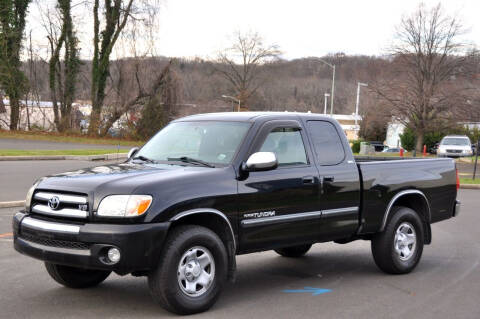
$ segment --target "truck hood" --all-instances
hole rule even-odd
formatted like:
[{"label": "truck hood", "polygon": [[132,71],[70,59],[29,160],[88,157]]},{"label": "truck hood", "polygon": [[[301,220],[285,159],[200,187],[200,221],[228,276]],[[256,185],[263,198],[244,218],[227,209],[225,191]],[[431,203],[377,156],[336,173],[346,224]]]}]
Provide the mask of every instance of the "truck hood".
[{"label": "truck hood", "polygon": [[196,166],[185,166],[165,164],[149,164],[123,163],[122,164],[106,165],[72,171],[49,176],[42,179],[37,186],[37,189],[63,191],[88,194],[90,196],[94,196],[96,201],[108,195],[117,194],[135,194],[137,189],[144,185],[155,183],[153,184],[157,185],[191,178],[198,175],[210,174],[210,172],[218,170],[220,168],[211,168]]}]

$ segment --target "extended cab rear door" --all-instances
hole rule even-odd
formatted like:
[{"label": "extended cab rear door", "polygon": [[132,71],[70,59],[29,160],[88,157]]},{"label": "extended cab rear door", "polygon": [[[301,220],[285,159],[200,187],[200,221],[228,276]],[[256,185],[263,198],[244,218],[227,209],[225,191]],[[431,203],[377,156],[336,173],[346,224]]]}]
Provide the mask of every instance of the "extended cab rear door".
[{"label": "extended cab rear door", "polygon": [[330,240],[347,237],[351,235],[356,231],[359,224],[360,192],[360,178],[358,169],[355,163],[344,133],[341,129],[340,125],[326,120],[306,120],[306,126],[309,139],[314,154],[312,159],[317,167],[320,184],[320,200],[318,209],[322,211],[319,230],[319,240]]}]

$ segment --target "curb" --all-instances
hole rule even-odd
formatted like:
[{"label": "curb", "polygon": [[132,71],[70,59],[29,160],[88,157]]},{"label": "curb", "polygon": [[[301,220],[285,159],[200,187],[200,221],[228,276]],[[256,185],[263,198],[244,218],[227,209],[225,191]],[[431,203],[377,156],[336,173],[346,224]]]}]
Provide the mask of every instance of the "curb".
[{"label": "curb", "polygon": [[480,189],[480,184],[460,184],[460,189]]},{"label": "curb", "polygon": [[109,153],[111,154],[91,155],[54,155],[32,156],[0,156],[0,161],[16,161],[49,160],[76,160],[93,161],[106,160],[127,159],[127,153]]},{"label": "curb", "polygon": [[0,202],[0,208],[7,208],[20,207],[25,205],[25,200],[20,200],[22,201],[16,201]]}]

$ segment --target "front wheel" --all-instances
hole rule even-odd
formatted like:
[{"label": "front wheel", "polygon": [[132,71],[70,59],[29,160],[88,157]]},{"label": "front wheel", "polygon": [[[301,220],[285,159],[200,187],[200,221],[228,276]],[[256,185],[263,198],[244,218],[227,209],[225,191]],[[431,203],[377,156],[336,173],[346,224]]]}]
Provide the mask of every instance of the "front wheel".
[{"label": "front wheel", "polygon": [[213,232],[205,227],[189,225],[176,227],[168,237],[160,258],[158,266],[149,275],[148,279],[151,295],[164,308],[172,312],[183,315],[197,313],[208,310],[216,301],[226,281],[228,260],[225,246],[219,237]]},{"label": "front wheel", "polygon": [[384,231],[378,234],[372,239],[371,246],[374,261],[381,270],[387,273],[396,274],[403,274],[411,272],[417,265],[422,255],[424,242],[424,232],[421,219],[415,211],[406,207],[394,207],[391,212],[391,217]]},{"label": "front wheel", "polygon": [[110,275],[111,271],[95,270],[85,269],[54,264],[45,262],[45,264],[48,274],[58,283],[64,286],[71,288],[86,288],[96,286],[102,282]]}]

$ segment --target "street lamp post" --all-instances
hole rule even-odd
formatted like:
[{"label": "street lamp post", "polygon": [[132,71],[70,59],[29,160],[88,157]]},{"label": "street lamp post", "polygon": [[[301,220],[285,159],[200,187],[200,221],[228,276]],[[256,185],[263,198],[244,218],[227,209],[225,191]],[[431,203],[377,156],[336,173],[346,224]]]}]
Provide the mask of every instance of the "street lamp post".
[{"label": "street lamp post", "polygon": [[365,83],[358,82],[357,87],[356,107],[355,110],[355,125],[357,125],[357,121],[359,108],[360,90],[360,88],[361,86],[368,87],[368,85],[369,84]]},{"label": "street lamp post", "polygon": [[325,93],[324,96],[324,115],[326,115],[327,109],[327,104],[328,98],[330,95],[329,93]]},{"label": "street lamp post", "polygon": [[332,82],[330,108],[330,115],[334,114],[333,113],[334,92],[335,88],[335,74],[336,66],[333,64],[329,63],[324,60],[320,58],[318,58],[319,61],[325,64],[331,68],[332,68]]},{"label": "street lamp post", "polygon": [[[240,112],[240,109],[241,103],[240,99],[234,98],[236,97],[226,95],[222,95],[223,98],[230,99],[232,102],[234,101],[238,103],[238,110],[236,111]],[[232,111],[234,111],[233,108],[233,102],[232,104]]]}]

